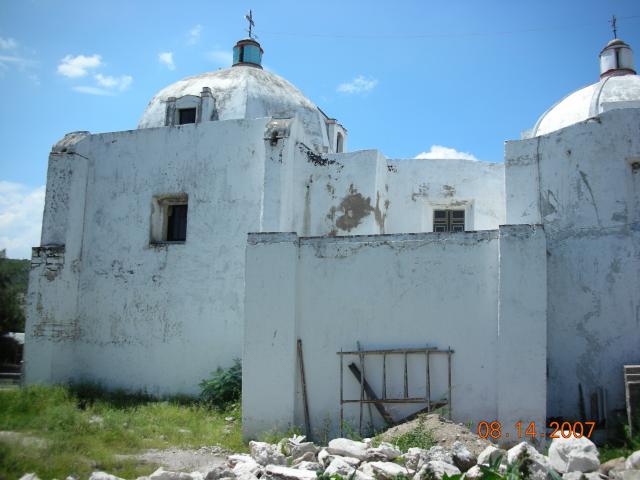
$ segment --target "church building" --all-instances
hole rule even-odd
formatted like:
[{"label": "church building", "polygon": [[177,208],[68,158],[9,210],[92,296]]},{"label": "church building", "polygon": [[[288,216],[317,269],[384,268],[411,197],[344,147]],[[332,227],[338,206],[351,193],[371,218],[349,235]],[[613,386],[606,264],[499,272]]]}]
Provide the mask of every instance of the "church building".
[{"label": "church building", "polygon": [[640,79],[635,70],[630,46],[615,38],[600,52],[600,79],[554,104],[520,140],[506,141],[503,164],[461,159],[388,159],[379,150],[348,151],[348,130],[284,79],[262,68],[263,48],[250,37],[234,45],[232,67],[179,80],[154,95],[135,130],[109,133],[72,132],[55,144],[50,152],[41,245],[34,248],[27,304],[25,379],[29,384],[84,381],[161,395],[199,393],[198,382],[241,357],[243,365],[243,426],[246,437],[295,425],[307,428],[312,435],[337,434],[343,425],[365,429],[400,419],[417,410],[440,408],[458,422],[500,421],[504,432],[517,432],[518,421],[542,430],[548,421],[595,421],[598,429],[610,428],[625,409],[623,366],[640,362]]}]

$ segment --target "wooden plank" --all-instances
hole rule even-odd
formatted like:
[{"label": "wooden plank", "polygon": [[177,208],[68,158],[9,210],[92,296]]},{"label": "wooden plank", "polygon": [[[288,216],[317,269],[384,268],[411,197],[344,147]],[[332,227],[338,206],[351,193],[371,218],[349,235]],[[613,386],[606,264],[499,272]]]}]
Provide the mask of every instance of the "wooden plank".
[{"label": "wooden plank", "polygon": [[343,400],[344,403],[352,403],[356,402],[367,403],[373,403],[376,409],[384,419],[388,426],[394,425],[393,419],[384,406],[383,402],[395,403],[394,401],[385,400],[381,401],[363,376],[361,376],[360,371],[354,363],[350,363],[348,367],[358,381],[363,387],[369,400],[364,399],[351,401],[347,400]]}]

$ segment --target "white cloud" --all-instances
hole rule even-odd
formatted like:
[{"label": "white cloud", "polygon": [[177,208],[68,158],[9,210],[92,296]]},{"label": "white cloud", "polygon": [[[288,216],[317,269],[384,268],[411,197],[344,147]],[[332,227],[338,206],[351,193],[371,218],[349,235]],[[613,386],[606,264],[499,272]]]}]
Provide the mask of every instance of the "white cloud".
[{"label": "white cloud", "polygon": [[86,76],[89,70],[97,68],[102,65],[102,59],[100,55],[95,54],[90,56],[78,55],[76,56],[68,55],[63,58],[57,68],[57,72],[62,75],[71,78],[76,78]]},{"label": "white cloud", "polygon": [[163,52],[158,55],[158,59],[160,63],[166,65],[169,70],[175,70],[175,64],[173,58],[173,53],[171,52]]},{"label": "white cloud", "polygon": [[432,145],[430,150],[427,152],[423,152],[418,154],[413,158],[420,159],[457,159],[478,160],[473,154],[466,152],[460,152],[453,148],[447,147],[440,145]]},{"label": "white cloud", "polygon": [[212,50],[214,51],[209,51],[206,55],[208,59],[219,65],[230,66],[233,62],[233,55],[231,51],[225,50]]},{"label": "white cloud", "polygon": [[34,66],[36,62],[19,56],[11,55],[0,55],[0,66],[5,67],[3,68],[8,68],[6,64],[10,64],[14,65],[20,69],[27,67]]},{"label": "white cloud", "polygon": [[45,186],[35,187],[29,187],[23,184],[5,181],[0,181],[0,249],[7,249],[7,255],[11,258],[31,258],[31,247],[39,245],[45,194]]},{"label": "white cloud", "polygon": [[16,40],[12,38],[6,38],[0,37],[0,49],[5,50],[13,50],[17,48],[18,44]]},{"label": "white cloud", "polygon": [[93,86],[75,86],[71,89],[80,93],[93,95],[100,96],[114,96],[115,94],[114,92],[101,88]]},{"label": "white cloud", "polygon": [[371,78],[367,78],[361,75],[359,75],[350,82],[340,84],[337,88],[338,92],[349,94],[353,94],[366,93],[371,91],[378,85],[378,80]]},{"label": "white cloud", "polygon": [[119,77],[107,76],[109,75],[96,74],[94,78],[96,82],[97,86],[82,85],[78,86],[73,86],[72,90],[80,93],[99,96],[113,96],[120,92],[127,90],[130,86],[133,80],[132,76],[124,75]]},{"label": "white cloud", "polygon": [[133,80],[131,76],[127,75],[123,75],[119,77],[107,76],[109,75],[96,74],[94,77],[99,87],[111,90],[123,91],[129,88]]},{"label": "white cloud", "polygon": [[199,41],[203,27],[199,24],[190,29],[187,35],[187,44],[190,45],[195,45]]}]

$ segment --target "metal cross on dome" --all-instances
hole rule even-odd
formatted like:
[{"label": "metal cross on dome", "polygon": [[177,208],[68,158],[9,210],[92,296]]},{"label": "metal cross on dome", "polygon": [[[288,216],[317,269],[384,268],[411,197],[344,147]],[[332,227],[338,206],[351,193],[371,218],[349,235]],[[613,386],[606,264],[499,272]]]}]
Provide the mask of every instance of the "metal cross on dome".
[{"label": "metal cross on dome", "polygon": [[611,24],[614,36],[614,39],[617,38],[617,20],[615,15],[613,15],[612,18],[609,23]]},{"label": "metal cross on dome", "polygon": [[252,39],[256,38],[256,36],[253,32],[252,30],[255,25],[254,20],[253,22],[252,10],[249,10],[248,14],[245,15],[245,19],[249,22],[249,26],[248,30],[249,38]]}]

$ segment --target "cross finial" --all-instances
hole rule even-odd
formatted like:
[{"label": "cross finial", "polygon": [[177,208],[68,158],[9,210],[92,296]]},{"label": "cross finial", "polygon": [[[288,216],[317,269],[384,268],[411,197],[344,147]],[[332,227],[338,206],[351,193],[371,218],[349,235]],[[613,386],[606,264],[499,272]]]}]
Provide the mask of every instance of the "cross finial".
[{"label": "cross finial", "polygon": [[253,32],[253,28],[255,25],[252,15],[252,10],[249,10],[248,14],[245,15],[245,19],[248,21],[249,25],[248,32],[250,40],[251,39],[252,39],[256,36]]},{"label": "cross finial", "polygon": [[609,23],[610,23],[613,31],[614,39],[618,38],[617,37],[617,20],[614,14],[612,17],[612,18]]}]

